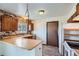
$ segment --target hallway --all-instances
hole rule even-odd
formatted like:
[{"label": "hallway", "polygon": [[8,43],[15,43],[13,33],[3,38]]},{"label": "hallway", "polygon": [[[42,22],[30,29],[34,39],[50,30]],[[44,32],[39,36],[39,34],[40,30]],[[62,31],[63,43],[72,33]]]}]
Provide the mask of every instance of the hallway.
[{"label": "hallway", "polygon": [[61,56],[58,51],[58,48],[54,46],[51,46],[43,45],[43,56]]}]

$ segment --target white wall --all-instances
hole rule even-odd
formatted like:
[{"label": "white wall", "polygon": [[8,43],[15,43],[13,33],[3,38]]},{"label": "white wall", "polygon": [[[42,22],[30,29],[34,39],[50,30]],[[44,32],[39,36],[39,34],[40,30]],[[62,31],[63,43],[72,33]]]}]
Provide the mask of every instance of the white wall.
[{"label": "white wall", "polygon": [[66,22],[71,15],[75,12],[75,5],[77,4],[74,4],[73,8],[69,13],[68,15],[59,17],[54,17],[40,20],[35,20],[34,23],[34,31],[35,29],[34,33],[37,35],[38,39],[39,39],[43,40],[43,44],[46,44],[46,22],[55,21],[59,21],[59,27],[58,31],[59,39],[59,51],[62,55],[63,54],[62,50],[63,52],[63,45],[62,47],[64,39],[63,38],[63,27]]},{"label": "white wall", "polygon": [[41,20],[35,20],[34,23],[34,32],[37,36],[37,38],[43,40],[43,44],[46,44],[46,29],[47,31],[46,26],[46,22],[55,21],[59,21],[59,27],[58,31],[59,39],[59,51],[61,54],[61,48],[62,40],[61,42],[62,38],[62,33],[61,35],[62,30],[63,22],[62,24],[63,20],[66,20],[68,18],[65,16],[61,16],[63,17],[54,17],[49,19],[49,18]]}]

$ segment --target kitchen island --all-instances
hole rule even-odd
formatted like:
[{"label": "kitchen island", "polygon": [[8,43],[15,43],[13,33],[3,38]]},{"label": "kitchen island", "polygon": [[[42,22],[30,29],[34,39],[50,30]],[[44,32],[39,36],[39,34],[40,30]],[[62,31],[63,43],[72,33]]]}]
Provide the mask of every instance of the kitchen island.
[{"label": "kitchen island", "polygon": [[19,36],[9,36],[1,40],[0,41],[0,55],[5,56],[42,56],[42,41],[41,40],[29,39],[25,38],[26,35],[21,36],[23,35]]}]

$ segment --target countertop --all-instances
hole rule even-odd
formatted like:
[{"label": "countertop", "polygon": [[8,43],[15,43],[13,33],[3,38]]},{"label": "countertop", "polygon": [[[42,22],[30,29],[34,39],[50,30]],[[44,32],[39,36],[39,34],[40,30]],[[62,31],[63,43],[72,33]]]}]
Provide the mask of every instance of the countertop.
[{"label": "countertop", "polygon": [[19,36],[9,36],[1,40],[0,41],[1,42],[12,45],[22,48],[30,50],[34,48],[40,44],[41,43],[43,42],[41,40],[29,39],[23,37],[26,37],[28,35],[21,35]]}]

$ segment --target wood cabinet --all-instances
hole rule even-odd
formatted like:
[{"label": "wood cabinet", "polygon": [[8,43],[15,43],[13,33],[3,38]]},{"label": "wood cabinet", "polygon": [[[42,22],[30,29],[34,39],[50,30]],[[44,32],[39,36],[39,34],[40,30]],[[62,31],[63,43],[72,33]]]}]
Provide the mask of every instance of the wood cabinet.
[{"label": "wood cabinet", "polygon": [[13,31],[17,30],[18,26],[17,28],[18,24],[18,19],[16,19],[12,18],[11,23],[11,30]]},{"label": "wood cabinet", "polygon": [[10,19],[11,19],[9,16],[5,15],[3,16],[2,17],[2,31],[9,31],[11,26],[10,23],[11,23]]},{"label": "wood cabinet", "polygon": [[17,30],[17,28],[18,20],[12,17],[7,15],[3,15],[2,18],[2,31],[13,31]]},{"label": "wood cabinet", "polygon": [[0,32],[1,30],[1,15],[0,17]]}]

